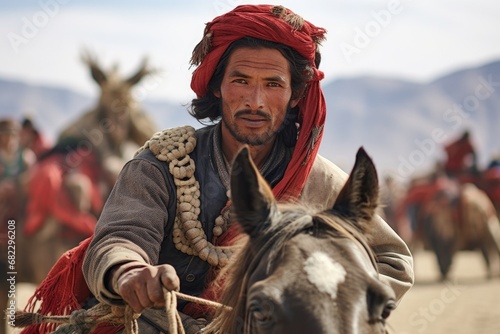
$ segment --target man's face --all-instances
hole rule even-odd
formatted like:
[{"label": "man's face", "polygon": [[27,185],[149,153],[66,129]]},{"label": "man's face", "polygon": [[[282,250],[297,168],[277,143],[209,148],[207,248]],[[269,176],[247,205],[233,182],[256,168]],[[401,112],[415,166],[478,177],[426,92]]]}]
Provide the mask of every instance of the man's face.
[{"label": "man's face", "polygon": [[222,121],[223,133],[226,129],[237,141],[255,146],[267,143],[274,139],[285,119],[288,108],[296,106],[297,101],[292,99],[291,77],[288,60],[277,50],[269,48],[240,48],[233,51],[229,58],[220,89],[215,95],[221,99],[222,109]]},{"label": "man's face", "polygon": [[0,148],[4,150],[10,151],[16,149],[18,145],[19,136],[18,132],[14,131],[10,131],[12,132],[4,132],[0,133]]}]

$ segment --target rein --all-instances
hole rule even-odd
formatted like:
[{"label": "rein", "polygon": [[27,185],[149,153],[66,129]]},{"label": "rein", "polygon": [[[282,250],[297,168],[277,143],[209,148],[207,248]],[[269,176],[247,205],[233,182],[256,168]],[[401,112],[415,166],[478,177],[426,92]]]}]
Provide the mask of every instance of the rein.
[{"label": "rein", "polygon": [[[127,305],[125,307],[119,306],[112,306],[104,303],[100,303],[95,306],[87,310],[82,309],[74,311],[69,315],[65,316],[53,316],[27,312],[18,310],[15,315],[16,319],[16,327],[23,328],[33,325],[47,323],[64,324],[52,332],[56,334],[75,333],[87,334],[92,332],[98,324],[105,323],[116,326],[125,325],[125,334],[138,334],[138,328],[137,319],[141,315],[136,313]],[[163,287],[166,316],[168,320],[169,333],[174,334],[185,334],[181,319],[177,307],[177,298],[207,306],[218,308],[224,308],[228,310],[232,308],[210,300],[184,294],[176,291],[169,291]]]}]

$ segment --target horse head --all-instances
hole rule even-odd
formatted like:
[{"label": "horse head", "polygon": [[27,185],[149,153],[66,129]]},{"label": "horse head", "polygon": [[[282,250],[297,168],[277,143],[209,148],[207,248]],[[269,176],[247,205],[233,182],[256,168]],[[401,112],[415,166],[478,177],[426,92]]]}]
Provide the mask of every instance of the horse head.
[{"label": "horse head", "polygon": [[137,137],[138,133],[130,133],[139,126],[133,123],[135,118],[142,118],[139,106],[132,93],[132,88],[145,77],[155,72],[148,64],[147,58],[144,58],[139,68],[134,74],[127,78],[120,77],[117,64],[109,71],[104,71],[99,64],[94,56],[87,52],[82,54],[82,60],[89,68],[92,77],[99,87],[101,92],[96,110],[96,115],[101,127],[106,129],[105,133],[113,147],[119,147],[127,140],[131,139],[141,146],[154,132],[149,125],[147,128],[147,134]]},{"label": "horse head", "polygon": [[234,216],[248,237],[248,241],[231,265],[222,302],[232,307],[232,311],[221,311],[208,328],[208,332],[236,333],[385,333],[385,320],[395,306],[393,290],[379,280],[374,256],[366,241],[365,234],[369,234],[370,224],[378,204],[378,182],[375,167],[363,148],[358,151],[355,165],[351,174],[332,208],[320,213],[314,213],[297,203],[291,204],[278,203],[269,187],[252,162],[247,148],[242,148],[233,165],[231,179],[231,193]]}]

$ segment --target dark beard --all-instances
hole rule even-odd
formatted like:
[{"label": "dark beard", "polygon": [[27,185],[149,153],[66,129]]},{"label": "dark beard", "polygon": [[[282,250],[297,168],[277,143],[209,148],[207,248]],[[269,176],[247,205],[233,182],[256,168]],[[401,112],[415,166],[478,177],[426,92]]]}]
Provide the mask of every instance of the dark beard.
[{"label": "dark beard", "polygon": [[[264,144],[268,142],[274,138],[277,132],[269,131],[261,135],[253,134],[242,134],[237,127],[237,126],[229,124],[223,115],[222,120],[226,127],[234,138],[238,141],[244,144],[247,144],[251,146],[259,146]],[[237,111],[236,115],[243,115],[253,113],[249,110]],[[269,115],[259,111],[257,111],[256,114],[263,117],[269,119]]]},{"label": "dark beard", "polygon": [[[290,118],[294,118],[295,120],[296,115],[290,111],[292,110],[288,105],[287,110],[286,117],[278,129],[274,132],[271,128],[268,132],[258,135],[254,134],[246,135],[241,133],[237,127],[229,124],[221,111],[222,117],[222,121],[232,136],[239,142],[253,146],[257,146],[265,144],[276,138],[291,121]],[[254,113],[250,110],[240,110],[234,115],[237,116]],[[255,114],[269,119],[269,115],[258,110]],[[296,123],[292,121],[294,125]]]}]

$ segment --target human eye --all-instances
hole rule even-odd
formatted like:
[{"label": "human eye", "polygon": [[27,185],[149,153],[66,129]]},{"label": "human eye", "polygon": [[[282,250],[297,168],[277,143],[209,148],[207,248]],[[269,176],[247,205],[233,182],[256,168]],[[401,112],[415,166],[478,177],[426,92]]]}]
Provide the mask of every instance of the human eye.
[{"label": "human eye", "polygon": [[269,82],[268,85],[270,87],[282,87],[282,85],[280,83],[276,82]]},{"label": "human eye", "polygon": [[247,81],[245,79],[241,78],[237,78],[235,79],[231,82],[236,83],[243,84],[247,84]]}]

